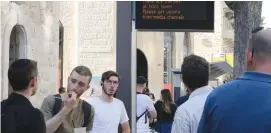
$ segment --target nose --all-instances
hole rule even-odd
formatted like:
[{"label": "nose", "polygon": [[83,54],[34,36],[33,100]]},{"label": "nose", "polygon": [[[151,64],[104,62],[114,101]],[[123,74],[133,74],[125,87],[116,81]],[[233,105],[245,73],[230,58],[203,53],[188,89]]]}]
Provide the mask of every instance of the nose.
[{"label": "nose", "polygon": [[110,87],[114,88],[114,84],[112,83],[111,82]]},{"label": "nose", "polygon": [[76,83],[74,84],[72,84],[71,87],[70,91],[76,92],[75,91],[77,90],[78,86],[78,84]]}]

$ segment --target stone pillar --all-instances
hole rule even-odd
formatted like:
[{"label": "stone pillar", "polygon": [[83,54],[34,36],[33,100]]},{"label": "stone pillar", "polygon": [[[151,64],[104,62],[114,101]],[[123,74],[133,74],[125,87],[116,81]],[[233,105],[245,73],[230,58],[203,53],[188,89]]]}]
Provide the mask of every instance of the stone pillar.
[{"label": "stone pillar", "polygon": [[72,69],[78,65],[78,33],[78,2],[76,1],[63,1],[61,2],[60,3],[60,21],[62,24],[64,28],[63,43],[63,86],[66,87],[67,87],[67,81],[71,71],[72,71]]}]

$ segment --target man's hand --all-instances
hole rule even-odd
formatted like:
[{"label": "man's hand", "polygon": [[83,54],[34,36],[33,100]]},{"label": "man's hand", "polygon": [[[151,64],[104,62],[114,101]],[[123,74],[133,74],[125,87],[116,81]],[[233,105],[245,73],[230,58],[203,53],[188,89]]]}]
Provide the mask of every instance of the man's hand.
[{"label": "man's hand", "polygon": [[[63,96],[64,105],[64,109],[72,110],[75,106],[76,108],[77,100],[76,102],[77,94],[74,92],[70,92],[72,93],[65,93]],[[70,98],[69,96],[70,94]]]}]

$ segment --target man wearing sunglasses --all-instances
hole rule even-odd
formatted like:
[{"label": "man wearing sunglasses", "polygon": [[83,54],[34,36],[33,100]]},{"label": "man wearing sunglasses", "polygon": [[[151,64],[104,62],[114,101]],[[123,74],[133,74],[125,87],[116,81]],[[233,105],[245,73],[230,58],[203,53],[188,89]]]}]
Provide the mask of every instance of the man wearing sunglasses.
[{"label": "man wearing sunglasses", "polygon": [[203,113],[199,124],[198,133],[271,133],[271,28],[266,28],[260,27],[252,32],[252,36],[249,42],[248,47],[246,50],[247,66],[247,72],[245,72],[236,79],[216,88],[208,97],[206,101]]}]

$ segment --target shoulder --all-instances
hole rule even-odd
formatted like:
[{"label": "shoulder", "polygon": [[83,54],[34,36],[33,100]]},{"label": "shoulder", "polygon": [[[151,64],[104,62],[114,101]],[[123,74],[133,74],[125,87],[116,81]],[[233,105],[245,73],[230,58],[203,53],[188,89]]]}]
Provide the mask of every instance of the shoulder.
[{"label": "shoulder", "polygon": [[44,121],[44,118],[42,113],[39,109],[35,108],[31,111],[31,116],[34,116],[32,117],[31,117],[33,121],[37,121],[36,122],[40,121],[40,122]]},{"label": "shoulder", "polygon": [[156,104],[160,104],[164,103],[160,100],[156,101]]},{"label": "shoulder", "polygon": [[183,104],[179,106],[176,111],[175,116],[177,118],[186,117],[184,116],[189,116],[189,112],[187,106],[184,104]]},{"label": "shoulder", "polygon": [[49,96],[48,94],[48,96],[44,98],[44,102],[54,102],[55,100],[55,95],[50,94]]},{"label": "shoulder", "polygon": [[96,97],[92,97],[90,98],[85,100],[86,102],[93,106],[95,106],[96,103],[101,104],[99,102],[101,101],[100,98]]},{"label": "shoulder", "polygon": [[49,96],[45,97],[43,101],[40,109],[43,110],[47,108],[52,108],[55,103],[55,96],[53,95],[47,95]]},{"label": "shoulder", "polygon": [[226,83],[220,86],[219,86],[212,91],[213,95],[216,94],[218,94],[231,91],[232,90],[237,90],[235,89],[238,85],[239,83],[240,85],[240,80],[233,80],[231,81]]},{"label": "shoulder", "polygon": [[82,106],[85,110],[86,109],[90,111],[90,114],[94,114],[95,109],[94,106],[91,106],[93,105],[84,100],[80,100],[82,101]]},{"label": "shoulder", "polygon": [[114,103],[120,105],[120,106],[124,106],[124,105],[123,101],[119,100],[121,99],[115,98],[114,99]]},{"label": "shoulder", "polygon": [[173,109],[177,109],[179,107],[174,103],[172,103],[171,106]]},{"label": "shoulder", "polygon": [[138,94],[139,97],[137,98],[144,101],[152,101],[150,97],[144,94]]},{"label": "shoulder", "polygon": [[160,100],[159,100],[155,102],[155,106],[160,106],[164,103]]}]

